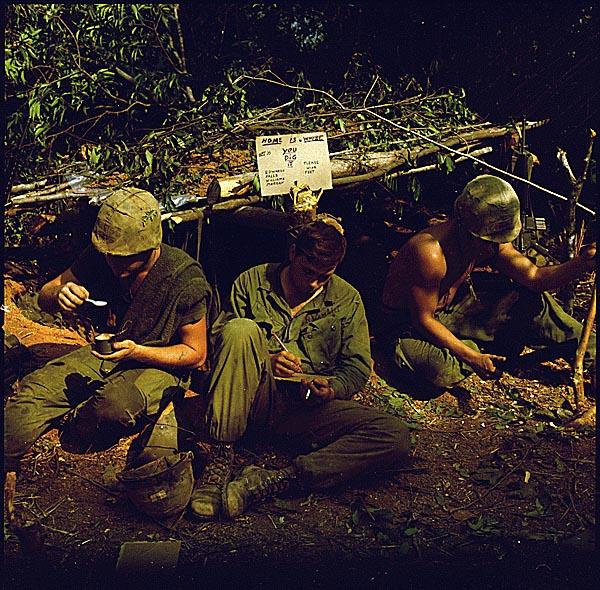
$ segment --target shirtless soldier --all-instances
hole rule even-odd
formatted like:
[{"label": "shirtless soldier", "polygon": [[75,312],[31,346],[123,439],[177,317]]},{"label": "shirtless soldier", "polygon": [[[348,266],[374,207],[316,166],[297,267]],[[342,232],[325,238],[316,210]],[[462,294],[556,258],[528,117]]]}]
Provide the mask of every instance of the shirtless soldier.
[{"label": "shirtless soldier", "polygon": [[[451,220],[421,230],[402,247],[390,267],[383,291],[383,313],[386,329],[386,351],[392,357],[401,377],[427,395],[434,396],[450,390],[474,372],[484,379],[497,377],[504,362],[514,363],[525,345],[540,348],[557,345],[558,355],[567,357],[575,352],[582,326],[564,311],[547,291],[566,285],[584,273],[595,270],[595,244],[583,248],[579,256],[556,266],[538,267],[512,246],[521,229],[519,200],[510,183],[491,175],[481,175],[470,181],[455,202]],[[488,285],[486,290],[473,285],[471,274],[474,268],[488,265],[498,273],[479,273]],[[591,334],[586,363],[595,362],[595,334]]]}]

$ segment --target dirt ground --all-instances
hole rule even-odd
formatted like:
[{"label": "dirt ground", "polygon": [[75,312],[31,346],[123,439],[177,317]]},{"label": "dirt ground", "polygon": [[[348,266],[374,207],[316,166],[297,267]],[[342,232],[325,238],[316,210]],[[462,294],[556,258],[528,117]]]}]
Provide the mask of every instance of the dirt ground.
[{"label": "dirt ground", "polygon": [[[469,378],[470,403],[460,402],[448,394],[432,400],[417,400],[390,387],[377,374],[356,398],[402,416],[410,425],[414,446],[410,460],[398,470],[330,493],[271,500],[232,522],[199,523],[186,513],[173,527],[148,519],[109,487],[115,472],[122,469],[130,439],[103,453],[72,455],[60,448],[55,430],[40,438],[24,462],[17,489],[16,508],[22,519],[32,524],[33,546],[4,524],[4,573],[7,588],[152,588],[156,587],[275,588],[563,588],[570,583],[578,590],[593,587],[595,566],[595,432],[572,432],[563,427],[574,411],[569,365],[560,359],[489,382]],[[5,275],[4,330],[19,339],[21,356],[5,356],[18,374],[85,342],[85,333],[30,313],[31,292],[40,278],[11,267]],[[146,569],[128,574],[114,573],[121,544],[132,541],[151,542],[173,540],[181,543],[177,570]],[[288,458],[268,448],[242,448],[238,463],[255,463],[269,467],[284,465]],[[584,298],[592,285],[582,285]]]}]

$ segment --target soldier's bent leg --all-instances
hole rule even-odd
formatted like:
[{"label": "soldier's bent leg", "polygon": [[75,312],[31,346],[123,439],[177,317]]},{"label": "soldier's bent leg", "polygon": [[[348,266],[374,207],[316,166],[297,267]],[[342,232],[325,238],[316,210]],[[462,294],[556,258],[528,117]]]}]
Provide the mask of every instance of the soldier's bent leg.
[{"label": "soldier's bent leg", "polygon": [[57,424],[60,419],[79,403],[93,395],[103,384],[103,377],[100,372],[101,361],[92,355],[90,346],[85,346],[48,363],[43,367],[29,374],[20,382],[16,394],[7,401],[4,418],[4,444],[5,470],[16,470],[20,459],[42,434]]},{"label": "soldier's bent leg", "polygon": [[[409,337],[402,337],[395,342],[394,358],[400,376],[417,389],[416,394],[420,393],[431,396],[438,395],[455,386],[473,373],[472,368],[452,354],[448,349],[443,349],[421,339]],[[471,340],[461,340],[465,344],[475,350],[479,350],[477,344]]]},{"label": "soldier's bent leg", "polygon": [[137,428],[148,423],[150,416],[157,413],[164,402],[172,397],[180,390],[178,377],[159,369],[151,368],[136,368],[123,370],[108,376],[105,383],[97,393],[81,404],[73,411],[63,429],[60,442],[67,451],[81,453],[106,449],[117,443],[120,438],[134,433]]},{"label": "soldier's bent leg", "polygon": [[275,385],[268,360],[267,343],[262,331],[254,321],[242,318],[235,318],[226,323],[217,337],[213,355],[215,359],[214,366],[208,390],[209,400],[207,412],[207,422],[211,436],[217,441],[226,442],[233,442],[241,438],[250,422],[258,424],[267,421],[273,410]]},{"label": "soldier's bent leg", "polygon": [[333,400],[326,403],[295,410],[288,415],[284,415],[274,428],[274,434],[294,450],[302,452],[293,462],[298,472],[300,484],[307,489],[322,489],[341,484],[370,473],[380,473],[393,469],[403,457],[407,456],[410,446],[410,438],[407,426],[398,418],[381,410],[365,406],[353,401]]}]

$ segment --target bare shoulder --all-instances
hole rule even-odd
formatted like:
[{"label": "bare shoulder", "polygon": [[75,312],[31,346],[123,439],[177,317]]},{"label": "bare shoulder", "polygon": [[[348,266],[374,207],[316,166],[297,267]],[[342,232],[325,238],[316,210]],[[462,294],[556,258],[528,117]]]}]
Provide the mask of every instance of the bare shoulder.
[{"label": "bare shoulder", "polygon": [[446,259],[442,245],[434,233],[424,230],[415,235],[402,247],[394,260],[389,272],[394,275],[396,279],[408,280],[410,282],[435,282],[441,280],[446,273],[447,268]]},{"label": "bare shoulder", "polygon": [[408,253],[412,261],[412,264],[417,274],[427,280],[433,280],[440,279],[446,274],[447,268],[447,264],[446,257],[442,243],[434,233],[427,231],[422,231],[413,237],[407,244],[409,247]]}]

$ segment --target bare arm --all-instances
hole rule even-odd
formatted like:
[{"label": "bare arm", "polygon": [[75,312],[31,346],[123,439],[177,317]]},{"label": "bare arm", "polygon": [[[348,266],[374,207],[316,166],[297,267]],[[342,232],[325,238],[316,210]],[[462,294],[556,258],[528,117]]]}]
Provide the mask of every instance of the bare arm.
[{"label": "bare arm", "polygon": [[83,304],[85,299],[90,296],[86,288],[79,284],[79,281],[69,268],[59,275],[45,284],[41,289],[39,293],[39,305],[45,311],[53,313],[60,310],[67,311],[73,311]]},{"label": "bare arm", "polygon": [[114,343],[113,347],[115,351],[108,355],[101,355],[95,352],[92,353],[99,358],[117,361],[128,359],[137,361],[147,365],[159,368],[166,368],[197,369],[203,366],[207,357],[207,327],[206,316],[197,322],[182,326],[178,331],[180,342],[166,346],[149,346],[138,344],[131,340],[126,340]]},{"label": "bare arm", "polygon": [[431,240],[413,248],[414,264],[414,270],[408,290],[409,307],[413,324],[422,335],[430,342],[438,347],[447,349],[458,358],[472,367],[475,372],[482,378],[488,378],[497,372],[493,360],[504,360],[504,357],[482,353],[472,349],[465,344],[435,318],[435,313],[439,303],[440,286],[447,270],[445,259],[439,243]]},{"label": "bare arm", "polygon": [[538,292],[559,288],[571,282],[585,272],[590,272],[596,269],[596,262],[594,257],[596,253],[596,248],[595,244],[583,248],[580,255],[568,261],[558,265],[545,267],[538,267],[525,256],[518,251],[510,244],[501,244],[498,254],[492,265],[510,278],[529,289]]}]

